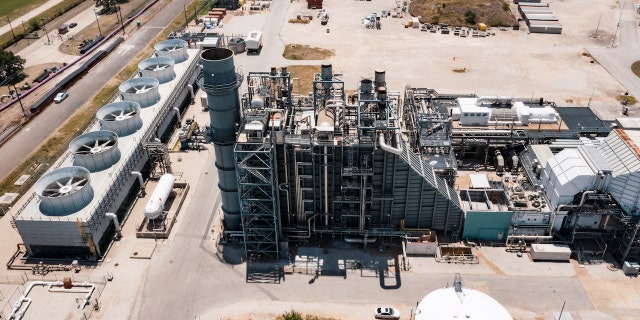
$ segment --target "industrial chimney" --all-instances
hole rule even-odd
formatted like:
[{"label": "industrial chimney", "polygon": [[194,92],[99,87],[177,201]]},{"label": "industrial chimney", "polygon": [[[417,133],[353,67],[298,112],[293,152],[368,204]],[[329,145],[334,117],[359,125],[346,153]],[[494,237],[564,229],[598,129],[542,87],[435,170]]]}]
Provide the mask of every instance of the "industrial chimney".
[{"label": "industrial chimney", "polygon": [[241,230],[241,221],[239,199],[234,156],[234,148],[237,128],[240,121],[240,109],[238,91],[242,78],[236,74],[232,51],[224,48],[213,48],[202,52],[201,57],[203,76],[200,85],[207,95],[207,103],[210,116],[211,135],[214,146],[216,159],[215,164],[218,172],[219,180],[218,186],[220,190],[222,199],[222,207],[227,230],[236,231]]}]

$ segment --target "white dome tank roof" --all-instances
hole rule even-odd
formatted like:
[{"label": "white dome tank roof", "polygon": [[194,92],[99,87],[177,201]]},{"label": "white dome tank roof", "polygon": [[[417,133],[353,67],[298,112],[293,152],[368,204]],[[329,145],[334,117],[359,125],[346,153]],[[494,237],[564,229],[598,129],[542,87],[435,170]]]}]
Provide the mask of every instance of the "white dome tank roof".
[{"label": "white dome tank roof", "polygon": [[180,63],[186,61],[188,57],[187,49],[189,44],[185,41],[180,39],[170,39],[158,43],[154,45],[157,56],[162,57],[168,57],[173,59],[176,63]]},{"label": "white dome tank roof", "polygon": [[69,146],[69,150],[75,157],[74,165],[84,167],[93,172],[104,170],[117,162],[120,158],[120,152],[118,148],[118,137],[115,132],[106,130],[97,130],[81,135],[72,140]]},{"label": "white dome tank roof", "polygon": [[109,130],[115,132],[120,137],[126,136],[135,132],[142,127],[143,122],[140,116],[141,107],[137,102],[129,101],[122,101],[109,104],[104,106],[97,111],[96,116],[100,122],[102,130]]},{"label": "white dome tank roof", "polygon": [[176,75],[174,69],[174,65],[175,63],[173,59],[169,57],[163,57],[161,56],[159,57],[150,58],[140,62],[138,66],[140,72],[143,77],[150,77],[155,78],[161,83],[165,83],[170,81],[174,79]]},{"label": "white dome tank roof", "polygon": [[158,90],[159,82],[157,79],[148,77],[141,77],[128,80],[119,85],[119,90],[123,97],[123,100],[133,101],[139,104],[142,108],[150,106],[156,103],[160,100],[160,95]]},{"label": "white dome tank roof", "polygon": [[93,199],[93,190],[90,184],[90,172],[85,168],[77,166],[70,166],[57,169],[42,176],[35,184],[35,191],[41,201],[40,206],[40,210],[43,214],[51,216],[63,216],[75,213],[87,205]]},{"label": "white dome tank roof", "polygon": [[513,319],[505,308],[495,300],[489,296],[481,292],[472,289],[462,288],[457,293],[455,287],[439,289],[431,292],[419,302],[418,307],[416,311],[415,320],[433,320],[431,319],[445,320],[449,319],[454,320],[464,319],[477,320],[511,320]]}]

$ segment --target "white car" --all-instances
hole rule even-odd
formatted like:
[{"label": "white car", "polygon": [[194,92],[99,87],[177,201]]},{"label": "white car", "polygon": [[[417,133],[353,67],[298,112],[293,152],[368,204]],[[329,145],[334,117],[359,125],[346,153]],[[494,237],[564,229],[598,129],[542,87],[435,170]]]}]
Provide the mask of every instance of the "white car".
[{"label": "white car", "polygon": [[60,92],[55,96],[54,101],[56,103],[60,103],[68,97],[68,93],[63,91],[61,92]]},{"label": "white car", "polygon": [[396,320],[400,319],[400,314],[399,310],[394,308],[388,307],[377,307],[375,313],[375,318],[378,319],[387,319]]}]

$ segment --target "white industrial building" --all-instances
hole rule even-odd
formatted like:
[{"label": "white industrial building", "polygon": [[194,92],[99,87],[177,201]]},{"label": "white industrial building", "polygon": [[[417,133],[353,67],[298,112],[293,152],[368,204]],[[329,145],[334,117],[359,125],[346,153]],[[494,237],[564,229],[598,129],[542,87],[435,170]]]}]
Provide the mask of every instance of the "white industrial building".
[{"label": "white industrial building", "polygon": [[102,257],[119,228],[119,222],[128,215],[131,204],[136,196],[136,182],[143,183],[141,171],[149,170],[149,160],[154,161],[166,146],[158,140],[176,117],[177,106],[188,98],[189,90],[197,75],[198,50],[189,49],[184,40],[168,40],[156,44],[156,56],[139,63],[139,76],[121,83],[119,96],[111,103],[101,108],[97,113],[94,121],[85,132],[70,143],[69,150],[51,169],[36,182],[33,194],[13,218],[13,223],[21,236],[29,257],[69,257],[85,259],[96,259]]}]

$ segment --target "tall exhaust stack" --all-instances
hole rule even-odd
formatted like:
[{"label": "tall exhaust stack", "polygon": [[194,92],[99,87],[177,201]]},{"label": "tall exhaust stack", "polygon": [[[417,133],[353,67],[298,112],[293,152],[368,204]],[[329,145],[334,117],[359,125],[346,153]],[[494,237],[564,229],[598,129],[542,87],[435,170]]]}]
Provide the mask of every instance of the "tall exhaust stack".
[{"label": "tall exhaust stack", "polygon": [[237,125],[240,121],[240,109],[238,91],[242,78],[236,75],[232,51],[224,48],[213,48],[202,52],[201,57],[203,76],[200,85],[207,95],[207,103],[210,117],[211,135],[214,146],[216,159],[215,164],[218,172],[219,180],[218,186],[222,197],[222,208],[227,230],[236,231],[241,230],[241,223],[239,198],[234,157],[234,149]]}]

